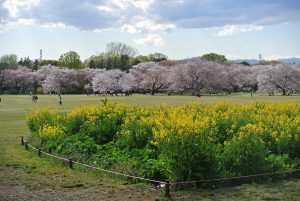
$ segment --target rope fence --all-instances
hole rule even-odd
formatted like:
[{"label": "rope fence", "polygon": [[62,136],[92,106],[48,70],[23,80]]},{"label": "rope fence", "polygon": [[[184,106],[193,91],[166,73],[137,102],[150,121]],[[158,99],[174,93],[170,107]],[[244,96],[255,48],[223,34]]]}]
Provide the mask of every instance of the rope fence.
[{"label": "rope fence", "polygon": [[73,169],[73,164],[75,164],[88,168],[108,173],[133,179],[159,184],[159,187],[164,187],[164,196],[166,197],[170,197],[170,185],[189,184],[205,183],[220,181],[225,181],[239,179],[251,178],[267,176],[274,175],[278,175],[290,173],[300,172],[300,169],[296,169],[284,171],[279,171],[267,173],[255,174],[242,176],[228,177],[219,178],[211,179],[206,179],[194,181],[171,182],[165,181],[161,181],[145,178],[112,171],[86,164],[76,161],[75,160],[74,162],[72,158],[65,158],[54,155],[47,152],[42,151],[41,148],[37,148],[33,146],[28,143],[22,135],[21,138],[21,145],[25,146],[26,151],[27,150],[31,149],[37,151],[40,158],[43,154],[50,157],[56,158],[56,159],[68,162],[70,168]]},{"label": "rope fence", "polygon": [[209,182],[220,181],[231,180],[238,179],[251,178],[265,176],[273,175],[284,174],[289,173],[300,172],[300,169],[295,169],[291,170],[285,171],[280,171],[268,173],[255,174],[251,175],[240,176],[230,177],[226,177],[213,179],[205,180],[192,181],[180,182],[171,182],[170,184],[174,185],[175,184],[191,184],[200,183]]}]

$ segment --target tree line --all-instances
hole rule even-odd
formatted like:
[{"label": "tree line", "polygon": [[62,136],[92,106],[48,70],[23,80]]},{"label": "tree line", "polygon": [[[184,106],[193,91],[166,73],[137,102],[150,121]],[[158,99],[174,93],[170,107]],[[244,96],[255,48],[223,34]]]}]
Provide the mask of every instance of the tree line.
[{"label": "tree line", "polygon": [[169,58],[167,56],[161,53],[154,53],[147,55],[137,55],[137,50],[130,46],[120,42],[111,42],[106,45],[106,51],[97,55],[93,55],[84,61],[80,60],[80,56],[76,51],[71,51],[64,53],[56,60],[32,60],[28,57],[21,58],[18,62],[16,54],[4,55],[0,58],[0,69],[14,68],[18,65],[25,66],[33,70],[37,70],[39,67],[50,64],[55,66],[64,67],[72,69],[92,68],[111,69],[120,69],[124,71],[128,71],[132,66],[137,64],[141,62],[154,61],[156,62],[166,60]]},{"label": "tree line", "polygon": [[23,66],[11,69],[2,69],[0,79],[0,92],[16,94],[19,93],[85,93],[90,94],[94,93],[109,94],[149,93],[153,95],[156,93],[181,94],[187,93],[198,96],[205,94],[215,94],[230,93],[247,91],[256,92],[254,91],[263,92],[272,95],[278,91],[283,95],[289,95],[299,92],[300,88],[300,64],[290,64],[282,63],[274,65],[264,65],[246,66],[242,64],[237,64],[227,65],[209,61],[201,60],[171,61],[165,60],[159,62],[149,61],[136,64],[126,71],[119,69],[87,68],[79,69],[73,69],[51,65],[45,65],[36,70]]}]

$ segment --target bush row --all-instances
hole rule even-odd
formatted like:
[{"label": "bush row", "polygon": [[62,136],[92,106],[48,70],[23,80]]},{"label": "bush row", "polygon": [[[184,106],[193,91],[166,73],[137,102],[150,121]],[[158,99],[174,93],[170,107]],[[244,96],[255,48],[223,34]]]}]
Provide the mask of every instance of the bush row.
[{"label": "bush row", "polygon": [[245,104],[230,104],[222,102],[213,105],[193,104],[176,107],[159,106],[153,107],[145,107],[116,104],[85,106],[76,108],[69,112],[60,112],[56,110],[46,109],[32,113],[27,116],[28,125],[31,132],[31,142],[43,149],[87,163],[145,177],[163,180],[167,179],[171,181],[185,181],[244,175],[276,171],[289,170],[300,166],[300,103],[265,103],[261,102]]}]

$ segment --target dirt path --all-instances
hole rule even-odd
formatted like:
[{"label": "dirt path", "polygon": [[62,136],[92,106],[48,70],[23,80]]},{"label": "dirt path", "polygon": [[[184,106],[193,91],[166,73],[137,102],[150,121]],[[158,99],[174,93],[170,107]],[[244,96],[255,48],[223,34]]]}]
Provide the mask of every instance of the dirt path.
[{"label": "dirt path", "polygon": [[38,190],[31,190],[23,186],[16,186],[4,184],[0,184],[0,201],[22,201],[26,200],[37,201],[64,201],[68,200],[73,201],[87,201],[106,200],[117,201],[130,200],[135,201],[142,200],[140,201],[150,200],[154,200],[158,193],[154,190],[151,192],[147,193],[132,191],[131,192],[127,190],[125,191],[112,189],[108,191],[102,187],[85,188],[63,189],[61,188],[57,189],[45,188]]},{"label": "dirt path", "polygon": [[162,190],[148,185],[139,183],[137,184],[123,184],[118,180],[104,177],[98,178],[97,176],[78,171],[73,171],[71,175],[69,171],[65,172],[48,172],[46,175],[38,171],[34,172],[31,167],[9,166],[10,167],[0,168],[0,201],[12,201],[10,200],[21,201],[27,200],[34,201],[63,201],[67,200],[74,201],[95,201],[99,200],[118,201],[128,200],[137,201],[143,201],[147,200],[152,201],[160,197]]}]

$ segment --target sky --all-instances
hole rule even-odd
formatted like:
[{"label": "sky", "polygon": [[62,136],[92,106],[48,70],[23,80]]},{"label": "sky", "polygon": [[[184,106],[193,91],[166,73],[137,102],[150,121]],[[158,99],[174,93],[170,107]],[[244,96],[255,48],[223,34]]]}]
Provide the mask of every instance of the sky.
[{"label": "sky", "polygon": [[181,59],[195,57],[212,52],[225,55],[229,59],[244,59],[249,58],[258,59],[259,52],[265,60],[283,58],[300,57],[300,0],[169,0],[0,0],[0,55],[15,53],[19,58],[28,56],[32,59],[38,59],[41,48],[43,52],[43,59],[58,59],[60,55],[71,50],[75,51],[80,55],[82,60],[105,51],[106,44],[110,42],[121,42],[136,48],[141,55],[147,55],[151,53],[158,52],[165,54],[171,59]]}]

